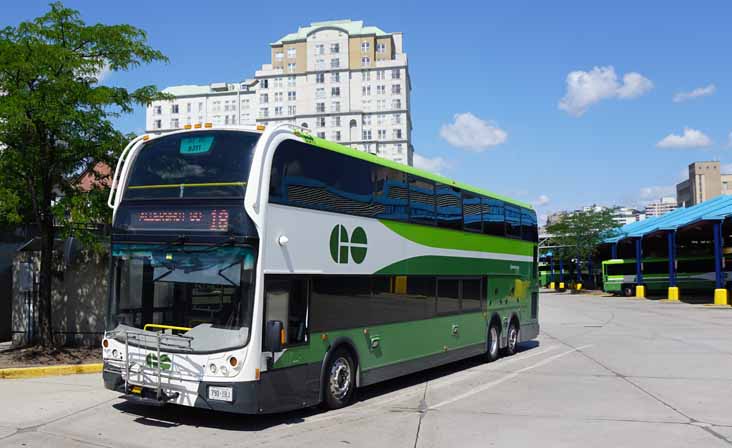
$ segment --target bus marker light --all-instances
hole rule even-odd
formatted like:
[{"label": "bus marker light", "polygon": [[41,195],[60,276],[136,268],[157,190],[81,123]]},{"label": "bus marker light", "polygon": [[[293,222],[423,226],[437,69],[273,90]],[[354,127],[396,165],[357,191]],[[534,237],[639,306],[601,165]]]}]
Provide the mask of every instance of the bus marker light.
[{"label": "bus marker light", "polygon": [[138,386],[133,386],[130,391],[131,393],[136,394],[141,394],[142,390],[142,387]]},{"label": "bus marker light", "polygon": [[212,128],[213,124],[212,126],[212,123],[208,122],[210,123],[205,123],[204,126],[206,128]]},{"label": "bus marker light", "polygon": [[232,367],[236,367],[238,364],[238,359],[235,357],[233,356],[229,358],[229,363]]},{"label": "bus marker light", "polygon": [[286,343],[286,336],[284,328],[282,328],[280,332],[280,341],[282,345],[285,345]]},{"label": "bus marker light", "polygon": [[367,335],[369,333],[369,329],[367,328],[366,327],[363,331],[363,334]]},{"label": "bus marker light", "polygon": [[260,370],[261,369],[257,368],[255,370],[255,378],[258,382],[260,380],[261,374]]},{"label": "bus marker light", "polygon": [[184,129],[186,129],[187,130],[192,128],[193,127],[189,124],[185,124],[187,125],[184,125]]},{"label": "bus marker light", "polygon": [[260,131],[264,131],[265,130],[265,126],[263,125],[257,125],[256,128],[256,130]]},{"label": "bus marker light", "polygon": [[108,348],[109,347],[109,343],[108,339],[104,339],[102,343],[102,345],[104,348]]},{"label": "bus marker light", "polygon": [[195,125],[194,123],[194,128],[196,129],[200,129],[202,127],[201,123],[196,123]]},{"label": "bus marker light", "polygon": [[148,135],[144,135],[143,137],[143,141],[145,141],[149,140],[150,136]]},{"label": "bus marker light", "polygon": [[323,333],[322,335],[321,333],[321,340],[325,341],[329,338],[328,337],[327,333]]}]

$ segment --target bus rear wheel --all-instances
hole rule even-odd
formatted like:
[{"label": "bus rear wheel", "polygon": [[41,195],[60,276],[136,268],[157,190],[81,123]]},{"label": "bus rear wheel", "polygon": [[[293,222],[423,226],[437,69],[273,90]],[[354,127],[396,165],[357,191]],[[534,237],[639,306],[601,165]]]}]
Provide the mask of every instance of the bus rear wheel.
[{"label": "bus rear wheel", "polygon": [[505,356],[510,356],[516,353],[517,347],[519,340],[519,327],[516,321],[514,319],[509,326],[507,337],[507,344],[504,350]]},{"label": "bus rear wheel", "polygon": [[325,390],[324,396],[325,400],[324,404],[329,409],[338,409],[349,405],[353,399],[355,387],[355,364],[351,356],[347,350],[341,349],[337,349],[330,358],[326,369],[325,382],[324,386]]},{"label": "bus rear wheel", "polygon": [[485,356],[486,362],[492,362],[499,358],[499,352],[500,330],[498,324],[494,322],[490,326],[488,331],[487,346],[487,350]]},{"label": "bus rear wheel", "polygon": [[625,297],[631,297],[633,296],[635,292],[633,287],[629,285],[625,285],[622,289],[624,298]]}]

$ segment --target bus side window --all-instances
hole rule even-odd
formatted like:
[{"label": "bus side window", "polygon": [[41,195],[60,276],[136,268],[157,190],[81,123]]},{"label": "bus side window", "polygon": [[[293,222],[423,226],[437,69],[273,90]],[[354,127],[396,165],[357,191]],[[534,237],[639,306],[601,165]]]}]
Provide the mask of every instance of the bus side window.
[{"label": "bus side window", "polygon": [[265,321],[275,320],[283,322],[286,334],[286,346],[307,342],[307,284],[305,280],[294,279],[290,280],[268,279],[266,283]]}]

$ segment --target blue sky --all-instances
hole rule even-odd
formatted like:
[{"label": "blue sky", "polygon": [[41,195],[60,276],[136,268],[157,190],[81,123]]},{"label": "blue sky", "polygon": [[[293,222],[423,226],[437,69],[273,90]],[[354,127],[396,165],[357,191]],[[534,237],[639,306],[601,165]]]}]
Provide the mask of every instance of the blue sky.
[{"label": "blue sky", "polygon": [[[150,43],[170,57],[170,63],[143,67],[127,73],[111,73],[104,82],[132,88],[145,84],[168,85],[234,81],[249,77],[270,57],[268,43],[313,21],[347,18],[363,20],[388,32],[402,31],[409,60],[412,89],[413,144],[423,164],[450,177],[536,204],[539,214],[591,204],[635,205],[672,192],[690,161],[718,159],[731,171],[732,39],[732,2],[671,2],[665,1],[565,2],[401,2],[374,0],[367,2],[326,1],[270,2],[218,1],[137,1],[111,2],[68,0],[65,4],[81,11],[86,22],[130,23],[148,31]],[[0,25],[12,25],[45,12],[48,2],[29,1],[4,3]],[[144,124],[143,108],[117,121],[124,131],[140,130]]]}]

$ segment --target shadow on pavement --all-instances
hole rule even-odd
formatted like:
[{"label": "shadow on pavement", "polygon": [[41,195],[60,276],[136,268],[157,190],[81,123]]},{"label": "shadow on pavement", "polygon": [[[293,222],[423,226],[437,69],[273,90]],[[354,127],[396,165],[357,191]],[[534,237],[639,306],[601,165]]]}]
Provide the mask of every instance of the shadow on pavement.
[{"label": "shadow on pavement", "polygon": [[[278,414],[262,415],[242,415],[174,405],[157,407],[126,401],[112,405],[121,412],[139,416],[134,421],[141,425],[166,429],[181,426],[202,427],[235,431],[258,431],[281,425],[290,425],[304,422],[306,418],[327,412],[315,407]],[[475,357],[397,378],[359,389],[357,393],[356,402],[365,402],[399,390],[428,382],[484,364],[483,358]],[[537,348],[541,344],[537,341],[527,341],[517,346],[517,354]],[[495,363],[501,363],[500,359]]]}]

